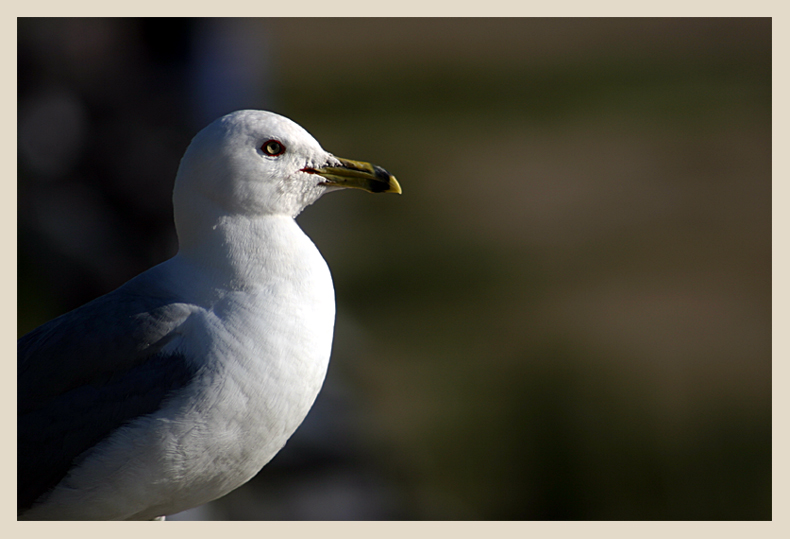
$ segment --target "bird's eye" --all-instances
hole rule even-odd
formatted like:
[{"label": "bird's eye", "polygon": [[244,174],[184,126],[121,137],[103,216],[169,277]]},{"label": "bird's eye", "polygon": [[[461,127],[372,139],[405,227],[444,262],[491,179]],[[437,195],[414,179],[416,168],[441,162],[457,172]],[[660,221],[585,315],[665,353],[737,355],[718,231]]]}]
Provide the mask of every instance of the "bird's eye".
[{"label": "bird's eye", "polygon": [[269,140],[263,144],[261,148],[264,153],[269,156],[277,156],[283,154],[285,151],[285,146],[277,140]]}]

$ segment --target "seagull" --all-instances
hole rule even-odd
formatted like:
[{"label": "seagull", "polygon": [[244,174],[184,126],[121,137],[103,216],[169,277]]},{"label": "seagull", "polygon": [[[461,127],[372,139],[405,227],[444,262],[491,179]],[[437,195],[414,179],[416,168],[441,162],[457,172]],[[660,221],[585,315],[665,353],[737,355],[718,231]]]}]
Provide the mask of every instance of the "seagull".
[{"label": "seagull", "polygon": [[174,217],[180,248],[174,257],[142,273],[115,290],[41,326],[18,339],[18,520],[156,520],[217,499],[249,481],[283,446],[304,419],[320,391],[328,366],[335,319],[334,291],[329,268],[310,238],[296,225],[295,216],[327,192],[350,187],[376,193],[402,193],[396,178],[379,166],[340,158],[326,152],[304,128],[283,116],[268,111],[240,110],[218,119],[194,136],[179,165],[173,193]]}]

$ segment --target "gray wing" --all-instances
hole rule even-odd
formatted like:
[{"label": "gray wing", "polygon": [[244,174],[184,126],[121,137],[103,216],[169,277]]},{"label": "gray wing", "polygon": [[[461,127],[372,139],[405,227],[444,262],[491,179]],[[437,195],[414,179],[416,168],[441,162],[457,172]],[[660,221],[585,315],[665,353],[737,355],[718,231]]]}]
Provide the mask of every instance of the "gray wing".
[{"label": "gray wing", "polygon": [[189,306],[152,288],[142,275],[117,290],[41,326],[18,340],[18,513],[22,513],[63,479],[82,454],[127,422],[137,417],[155,412],[172,392],[187,385],[194,377],[197,368],[182,355],[162,352],[163,347],[179,335],[179,328],[192,311]]}]

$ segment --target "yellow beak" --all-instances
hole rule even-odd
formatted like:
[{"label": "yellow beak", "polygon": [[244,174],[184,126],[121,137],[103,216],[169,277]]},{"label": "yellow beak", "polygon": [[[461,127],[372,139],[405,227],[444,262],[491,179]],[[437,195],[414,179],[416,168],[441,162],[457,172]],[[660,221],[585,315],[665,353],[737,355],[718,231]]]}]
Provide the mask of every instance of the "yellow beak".
[{"label": "yellow beak", "polygon": [[323,167],[315,169],[307,169],[306,172],[314,173],[326,178],[322,185],[346,188],[357,188],[373,193],[402,193],[401,188],[395,177],[381,167],[365,162],[337,158],[342,165],[338,167]]}]

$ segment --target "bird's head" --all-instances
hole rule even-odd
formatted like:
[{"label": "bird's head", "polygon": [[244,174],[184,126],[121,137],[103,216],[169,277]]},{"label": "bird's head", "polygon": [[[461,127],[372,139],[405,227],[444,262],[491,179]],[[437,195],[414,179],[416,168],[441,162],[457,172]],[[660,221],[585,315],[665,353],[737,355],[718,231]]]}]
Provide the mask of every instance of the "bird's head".
[{"label": "bird's head", "polygon": [[328,191],[343,188],[357,188],[372,192],[402,192],[398,183],[385,169],[367,163],[338,158],[323,149],[307,131],[293,121],[272,112],[252,110],[242,110],[227,115],[213,122],[195,136],[181,161],[174,190],[174,203],[177,222],[181,216],[188,219],[208,217],[193,214],[209,210],[213,213],[254,217],[264,215],[286,215],[294,217]]}]

